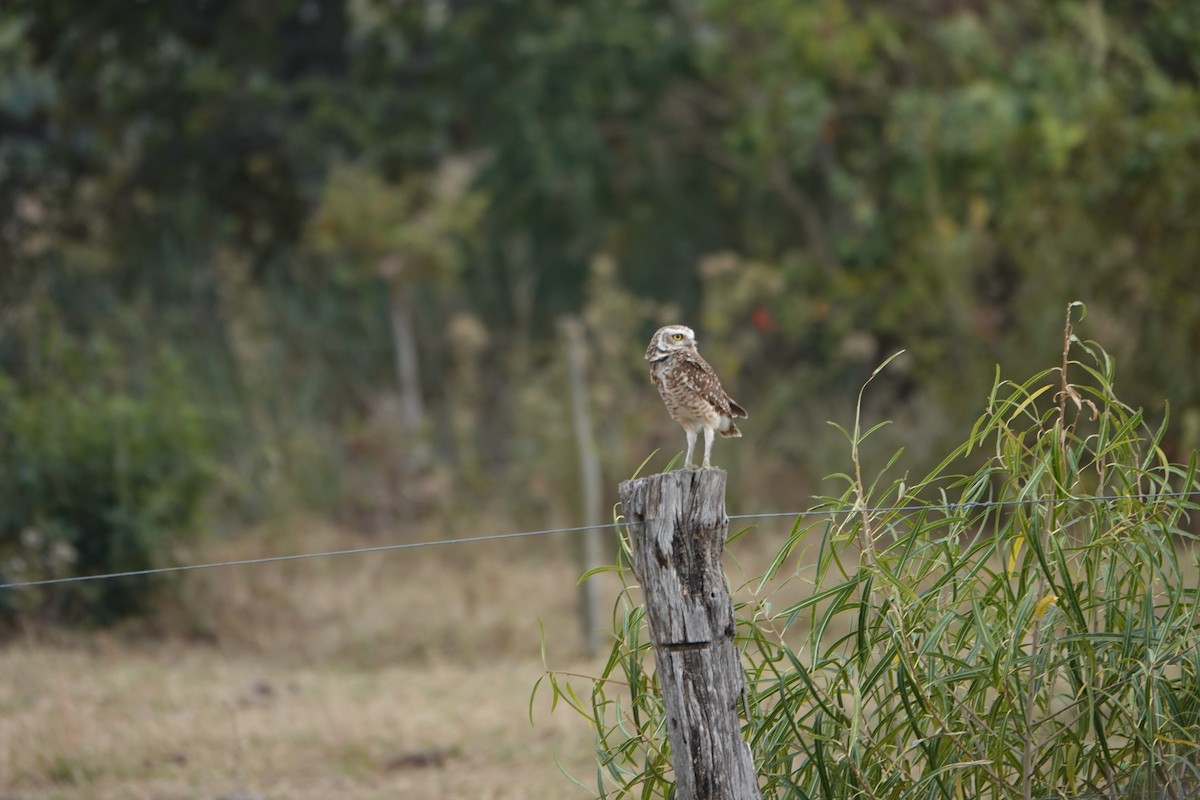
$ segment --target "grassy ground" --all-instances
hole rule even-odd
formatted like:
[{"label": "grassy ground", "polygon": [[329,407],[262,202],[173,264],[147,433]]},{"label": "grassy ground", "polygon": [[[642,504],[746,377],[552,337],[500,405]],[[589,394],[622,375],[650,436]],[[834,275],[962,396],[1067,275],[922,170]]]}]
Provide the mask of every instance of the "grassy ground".
[{"label": "grassy ground", "polygon": [[[530,725],[530,692],[541,674],[540,631],[544,626],[548,663],[556,670],[596,675],[600,662],[583,654],[576,618],[577,577],[568,536],[217,569],[188,574],[181,601],[163,612],[155,633],[68,634],[36,630],[0,648],[0,800],[103,798],[245,798],[503,798],[588,797],[562,774],[559,766],[589,782],[595,771],[592,730],[570,710],[548,711],[548,690],[536,698]],[[301,521],[186,554],[186,561],[222,560],[383,544],[396,539],[358,537],[331,527]],[[783,520],[734,543],[727,563],[734,586],[760,568],[787,530]],[[617,586],[613,576],[601,575],[604,608],[610,610]]]},{"label": "grassy ground", "polygon": [[[190,574],[182,606],[163,614],[159,633],[66,635],[35,630],[0,649],[0,798],[347,798],[531,798],[587,796],[562,775],[556,761],[578,776],[593,773],[592,734],[583,721],[569,712],[548,713],[548,696],[538,697],[530,726],[530,691],[543,670],[539,654],[539,622],[546,627],[548,657],[556,668],[595,673],[595,662],[583,656],[575,620],[576,570],[566,540],[550,538],[528,543],[512,542],[213,570]],[[325,526],[285,526],[189,555],[189,560],[223,559],[377,544]]]},{"label": "grassy ground", "polygon": [[138,648],[17,646],[0,656],[4,687],[0,692],[0,771],[4,798],[396,798],[532,798],[584,796],[559,774],[555,759],[581,775],[590,770],[591,735],[577,718],[535,710],[536,727],[528,722],[529,688],[542,669],[536,660],[501,661],[485,672],[453,664],[368,668],[280,665],[260,656],[239,656],[198,647]]}]

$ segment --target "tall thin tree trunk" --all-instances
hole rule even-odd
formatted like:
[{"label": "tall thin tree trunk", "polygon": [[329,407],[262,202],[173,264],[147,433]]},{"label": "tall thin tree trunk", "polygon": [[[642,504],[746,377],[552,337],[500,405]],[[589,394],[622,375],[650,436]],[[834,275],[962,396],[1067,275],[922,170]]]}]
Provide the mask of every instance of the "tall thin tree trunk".
[{"label": "tall thin tree trunk", "polygon": [[[598,524],[602,522],[602,502],[601,468],[591,415],[586,370],[586,349],[583,324],[577,317],[563,319],[561,324],[567,343],[567,361],[573,421],[579,456],[582,497],[582,525]],[[599,651],[599,605],[598,588],[595,580],[585,580],[580,585],[580,621],[585,649],[590,656]],[[603,551],[600,530],[582,531],[579,567],[583,573],[600,565]]]},{"label": "tall thin tree trunk", "polygon": [[425,411],[420,389],[420,373],[417,347],[412,316],[405,289],[393,282],[390,288],[389,314],[392,331],[400,400],[406,427],[412,432],[423,430],[425,418]]}]

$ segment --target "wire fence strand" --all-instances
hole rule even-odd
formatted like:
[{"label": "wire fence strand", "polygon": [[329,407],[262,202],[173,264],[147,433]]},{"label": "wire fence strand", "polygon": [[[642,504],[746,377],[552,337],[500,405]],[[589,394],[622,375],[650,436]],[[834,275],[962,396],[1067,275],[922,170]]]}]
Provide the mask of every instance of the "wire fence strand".
[{"label": "wire fence strand", "polygon": [[[63,584],[147,576],[199,570],[418,549],[451,545],[469,544],[618,528],[628,524],[622,521],[561,528],[392,544],[223,561],[176,565],[109,573],[82,575],[0,583],[0,590],[12,590]],[[791,511],[728,515],[729,521],[779,518],[802,518],[866,513],[877,514],[903,511],[950,512],[1076,502],[1109,502],[1123,500],[1177,499],[1200,497],[1200,491],[1112,495],[1027,498],[1007,501],[972,501],[960,503],[890,505],[861,508],[856,505]]]}]

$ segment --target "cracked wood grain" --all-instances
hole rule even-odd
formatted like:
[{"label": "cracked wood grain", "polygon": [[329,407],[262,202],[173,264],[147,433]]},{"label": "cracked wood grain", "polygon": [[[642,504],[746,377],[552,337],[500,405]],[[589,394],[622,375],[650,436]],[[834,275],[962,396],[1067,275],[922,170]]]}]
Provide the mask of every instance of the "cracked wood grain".
[{"label": "cracked wood grain", "polygon": [[677,470],[621,483],[619,491],[622,509],[633,541],[634,568],[643,589],[658,678],[668,719],[668,732],[678,800],[757,800],[761,797],[750,749],[742,737],[739,713],[745,687],[739,652],[734,644],[735,622],[722,567],[723,549],[729,526],[725,508],[726,472],[719,469]]}]

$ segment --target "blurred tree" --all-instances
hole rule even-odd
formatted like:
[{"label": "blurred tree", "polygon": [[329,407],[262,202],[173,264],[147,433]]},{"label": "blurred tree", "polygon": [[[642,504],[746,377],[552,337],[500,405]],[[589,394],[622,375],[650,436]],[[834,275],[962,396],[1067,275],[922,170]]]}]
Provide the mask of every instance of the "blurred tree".
[{"label": "blurred tree", "polygon": [[[553,319],[589,303],[589,262],[611,259],[610,318],[599,323],[609,364],[665,306],[730,341],[728,372],[755,386],[780,459],[824,472],[820,448],[801,438],[859,386],[870,365],[903,346],[911,354],[876,385],[911,418],[894,430],[932,453],[965,422],[965,398],[985,391],[993,366],[1043,358],[1056,344],[1063,304],[1085,299],[1095,333],[1121,360],[1132,403],[1158,408],[1165,396],[1200,420],[1200,375],[1182,367],[1200,345],[1200,300],[1194,262],[1200,249],[1200,9],[1176,0],[861,3],[709,0],[528,0],[273,0],[135,4],[110,0],[11,0],[0,9],[0,362],[21,382],[34,369],[49,331],[110,332],[131,352],[161,339],[177,342],[205,391],[255,407],[263,419],[344,430],[399,373],[410,420],[422,419],[449,373],[437,371],[453,349],[439,340],[451,317],[483,327],[463,372],[492,402],[480,419],[481,461],[519,459],[526,389],[552,383]],[[438,199],[436,184],[464,158],[476,168],[457,199]]]},{"label": "blurred tree", "polygon": [[342,0],[271,0],[251,5],[229,2],[128,5],[120,2],[43,2],[16,0],[3,11],[8,27],[20,27],[21,51],[40,82],[44,99],[23,113],[28,149],[8,159],[8,168],[49,170],[63,199],[80,199],[78,192],[92,181],[102,203],[76,223],[107,235],[115,246],[136,247],[159,236],[164,226],[201,238],[229,234],[250,248],[261,249],[295,238],[303,218],[304,204],[298,179],[305,167],[290,139],[292,124],[304,106],[303,88],[336,80],[346,72],[345,18]]},{"label": "blurred tree", "polygon": [[[1200,334],[1200,315],[1190,298],[1200,234],[1186,211],[1200,202],[1200,110],[1194,59],[1182,55],[1200,32],[1196,11],[1180,3],[859,4],[838,0],[806,4],[709,1],[695,4],[704,34],[696,59],[719,98],[721,125],[708,145],[738,179],[740,251],[779,267],[788,282],[768,307],[783,328],[808,340],[807,359],[835,367],[851,338],[866,332],[876,344],[874,360],[903,345],[913,353],[912,381],[932,415],[960,407],[963,391],[983,391],[991,363],[1023,360],[1052,347],[1059,308],[1073,296],[1088,298],[1100,335],[1124,356],[1137,347],[1164,357],[1126,359],[1144,403],[1159,406],[1164,395],[1200,402],[1200,382],[1182,386],[1177,368]],[[770,352],[779,356],[778,336],[770,338]]]},{"label": "blurred tree", "polygon": [[338,280],[348,283],[380,282],[386,287],[399,391],[406,425],[410,432],[420,432],[425,424],[416,333],[413,317],[413,301],[420,287],[451,282],[459,272],[463,244],[473,236],[486,205],[482,193],[470,191],[475,167],[466,159],[446,159],[437,173],[430,176],[414,175],[401,185],[389,185],[374,172],[348,166],[335,168],[325,186],[325,193],[312,221],[310,235],[314,249],[328,258]]},{"label": "blurred tree", "polygon": [[495,321],[527,328],[539,320],[541,333],[554,330],[548,321],[581,303],[590,259],[603,248],[618,256],[640,291],[662,292],[683,282],[696,300],[689,264],[718,239],[703,236],[713,206],[701,186],[707,163],[685,142],[697,129],[686,101],[679,93],[693,74],[687,30],[671,7],[642,0],[618,4],[553,0],[408,4],[363,0],[351,5],[353,67],[359,127],[372,127],[372,135],[360,136],[378,167],[390,177],[422,167],[421,161],[467,152],[486,156],[478,182],[495,201],[485,216],[485,254],[467,265],[466,283],[477,306]]}]

